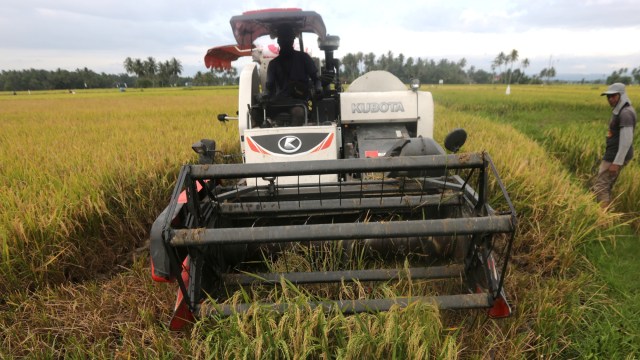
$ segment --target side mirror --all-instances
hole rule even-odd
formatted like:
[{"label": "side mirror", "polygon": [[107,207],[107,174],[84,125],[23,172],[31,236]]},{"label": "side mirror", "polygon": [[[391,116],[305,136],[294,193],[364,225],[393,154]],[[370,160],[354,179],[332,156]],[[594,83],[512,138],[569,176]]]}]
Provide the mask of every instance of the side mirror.
[{"label": "side mirror", "polygon": [[453,153],[457,153],[464,144],[467,138],[467,134],[465,130],[461,128],[452,130],[445,138],[444,143],[445,148]]},{"label": "side mirror", "polygon": [[318,38],[318,47],[323,51],[334,51],[338,49],[340,45],[340,37],[335,35],[328,35],[323,39]]},{"label": "side mirror", "polygon": [[216,144],[214,140],[207,139],[203,139],[198,142],[193,144],[192,148],[195,152],[199,154],[199,164],[214,164],[214,158],[216,150]]}]

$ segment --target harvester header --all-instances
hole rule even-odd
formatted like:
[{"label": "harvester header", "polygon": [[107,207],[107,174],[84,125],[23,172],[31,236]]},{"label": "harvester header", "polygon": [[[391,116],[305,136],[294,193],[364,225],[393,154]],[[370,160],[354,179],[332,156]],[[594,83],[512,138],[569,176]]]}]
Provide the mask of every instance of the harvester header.
[{"label": "harvester header", "polygon": [[[444,149],[434,138],[434,99],[415,82],[409,87],[388,71],[372,71],[361,76],[343,90],[339,62],[332,57],[339,46],[339,37],[327,35],[323,19],[315,12],[296,9],[266,9],[231,17],[231,27],[238,44],[210,49],[205,58],[207,67],[227,67],[238,57],[251,55],[254,61],[244,66],[239,78],[238,116],[218,115],[218,120],[237,122],[242,164],[220,164],[215,139],[203,139],[191,147],[201,156],[198,164],[183,165],[169,203],[151,228],[152,277],[157,281],[176,282],[179,289],[171,330],[213,313],[225,315],[246,311],[256,303],[282,313],[293,305],[268,295],[269,301],[229,302],[236,290],[249,287],[258,292],[270,286],[322,284],[337,287],[363,283],[380,284],[407,278],[425,283],[420,292],[381,298],[375,295],[351,299],[317,297],[310,305],[349,313],[389,310],[393,305],[406,306],[414,302],[432,302],[442,309],[487,309],[489,317],[507,317],[511,311],[504,290],[504,279],[516,228],[516,211],[488,153],[480,152],[458,153],[469,135],[462,129],[454,129],[444,140]],[[275,37],[277,26],[289,24],[296,34],[315,33],[325,58],[316,75],[323,82],[321,91],[309,85],[310,98],[273,101],[264,96],[266,71],[272,58],[260,56],[255,40],[262,36]],[[303,258],[305,266],[296,268],[290,260]]]}]

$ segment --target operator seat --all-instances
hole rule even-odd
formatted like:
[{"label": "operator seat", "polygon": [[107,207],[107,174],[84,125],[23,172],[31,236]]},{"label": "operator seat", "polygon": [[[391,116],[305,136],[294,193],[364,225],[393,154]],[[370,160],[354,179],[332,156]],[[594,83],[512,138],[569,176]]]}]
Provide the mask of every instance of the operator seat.
[{"label": "operator seat", "polygon": [[278,99],[266,104],[266,112],[267,118],[271,119],[272,123],[276,126],[303,126],[308,124],[309,116],[306,102],[302,99],[284,98],[282,99]]}]

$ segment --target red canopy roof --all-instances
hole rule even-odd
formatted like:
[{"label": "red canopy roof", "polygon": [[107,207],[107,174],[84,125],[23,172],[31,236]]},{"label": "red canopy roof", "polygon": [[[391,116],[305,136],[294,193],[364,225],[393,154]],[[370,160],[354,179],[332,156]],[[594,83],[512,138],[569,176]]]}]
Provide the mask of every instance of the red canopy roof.
[{"label": "red canopy roof", "polygon": [[299,34],[304,32],[316,34],[319,38],[324,39],[326,36],[326,28],[320,15],[313,11],[303,11],[298,8],[274,8],[245,12],[241,15],[235,16],[231,18],[230,22],[237,45],[231,45],[215,47],[208,50],[205,56],[205,64],[207,68],[228,69],[231,67],[231,62],[242,56],[249,56],[253,47],[253,42],[258,38],[262,36],[268,35],[272,38],[276,38],[276,29],[281,24],[286,23],[291,25],[295,33]]},{"label": "red canopy roof", "polygon": [[231,68],[231,62],[237,60],[239,57],[251,55],[251,48],[246,49],[242,49],[237,45],[226,45],[224,46],[220,46],[209,49],[204,59],[205,65],[208,68],[227,70]]},{"label": "red canopy roof", "polygon": [[286,23],[291,25],[295,33],[299,34],[303,32],[313,33],[324,39],[326,35],[326,28],[321,16],[317,13],[313,11],[303,11],[297,8],[289,8],[285,9],[269,9],[245,12],[241,15],[232,17],[230,21],[233,32],[237,42],[242,48],[246,48],[252,44],[254,40],[261,36],[268,35],[272,38],[276,38],[276,29],[281,24]]}]

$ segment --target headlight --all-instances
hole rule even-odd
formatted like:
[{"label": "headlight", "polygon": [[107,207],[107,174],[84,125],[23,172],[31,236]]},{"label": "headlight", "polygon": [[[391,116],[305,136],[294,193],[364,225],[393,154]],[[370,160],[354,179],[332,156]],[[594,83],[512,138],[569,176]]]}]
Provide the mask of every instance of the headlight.
[{"label": "headlight", "polygon": [[213,164],[215,154],[216,150],[216,144],[214,140],[206,139],[202,139],[202,140],[192,145],[192,149],[199,154],[199,164]]},{"label": "headlight", "polygon": [[411,80],[410,85],[411,90],[415,91],[419,90],[421,83],[420,85],[420,80],[416,78],[415,78]]},{"label": "headlight", "polygon": [[327,35],[324,40],[318,38],[318,46],[321,50],[326,51],[334,51],[338,49],[340,44],[340,38],[339,36],[331,35]]}]

